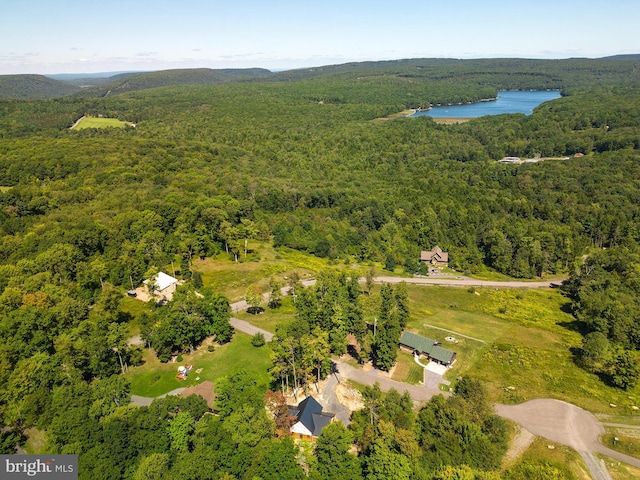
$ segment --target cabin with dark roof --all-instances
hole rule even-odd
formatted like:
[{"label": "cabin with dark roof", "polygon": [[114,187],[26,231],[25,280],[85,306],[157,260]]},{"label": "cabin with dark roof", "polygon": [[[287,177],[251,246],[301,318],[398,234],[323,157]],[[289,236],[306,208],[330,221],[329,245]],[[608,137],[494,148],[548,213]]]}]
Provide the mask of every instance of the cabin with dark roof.
[{"label": "cabin with dark roof", "polygon": [[323,408],[321,404],[312,397],[308,397],[297,405],[297,407],[289,406],[289,415],[295,417],[296,421],[290,429],[291,433],[297,438],[312,440],[318,437],[325,426],[332,422],[335,416],[333,413],[323,412]]},{"label": "cabin with dark roof", "polygon": [[401,338],[399,342],[401,348],[404,348],[417,355],[423,355],[429,359],[429,360],[448,367],[452,366],[456,359],[456,353],[440,346],[439,342],[408,331],[403,331]]}]

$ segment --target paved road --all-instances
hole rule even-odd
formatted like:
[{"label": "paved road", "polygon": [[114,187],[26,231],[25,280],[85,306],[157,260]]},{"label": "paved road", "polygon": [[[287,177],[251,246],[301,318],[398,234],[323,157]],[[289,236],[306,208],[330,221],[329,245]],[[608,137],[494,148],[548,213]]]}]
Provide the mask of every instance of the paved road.
[{"label": "paved road", "polygon": [[186,388],[182,387],[173,390],[164,394],[160,395],[157,397],[147,397],[135,395],[131,395],[131,403],[140,406],[149,406],[155,398],[161,398],[172,395],[178,395],[183,392]]},{"label": "paved road", "polygon": [[384,276],[374,278],[374,283],[399,283],[404,282],[417,285],[465,286],[477,286],[507,288],[537,288],[550,287],[560,281],[538,281],[534,282],[522,281],[510,281],[506,282],[479,280],[463,276],[421,277],[411,277],[409,278]]},{"label": "paved road", "polygon": [[550,399],[536,399],[517,405],[496,405],[496,410],[499,415],[514,421],[533,433],[560,444],[570,446],[580,453],[589,468],[594,479],[610,479],[602,464],[593,457],[592,452],[600,453],[638,468],[640,468],[640,459],[612,450],[600,443],[599,437],[604,433],[604,428],[592,414],[574,405],[562,401]]},{"label": "paved road", "polygon": [[324,408],[325,411],[335,413],[337,419],[341,421],[347,427],[350,423],[351,412],[346,406],[340,403],[336,394],[335,389],[339,382],[337,374],[331,374],[328,378],[321,393],[322,399],[325,403]]}]

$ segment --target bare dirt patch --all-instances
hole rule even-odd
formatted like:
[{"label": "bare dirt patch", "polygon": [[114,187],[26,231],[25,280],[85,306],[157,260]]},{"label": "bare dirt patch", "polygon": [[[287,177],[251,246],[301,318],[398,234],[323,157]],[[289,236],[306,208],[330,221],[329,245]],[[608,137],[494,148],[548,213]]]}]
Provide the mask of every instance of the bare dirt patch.
[{"label": "bare dirt patch", "polygon": [[340,403],[348,408],[352,412],[364,408],[364,404],[362,400],[362,397],[359,391],[344,384],[338,384],[335,388],[335,393]]},{"label": "bare dirt patch", "polygon": [[534,440],[535,436],[527,430],[517,425],[516,433],[510,445],[510,446],[503,459],[503,466],[508,467],[517,461],[528,448]]}]

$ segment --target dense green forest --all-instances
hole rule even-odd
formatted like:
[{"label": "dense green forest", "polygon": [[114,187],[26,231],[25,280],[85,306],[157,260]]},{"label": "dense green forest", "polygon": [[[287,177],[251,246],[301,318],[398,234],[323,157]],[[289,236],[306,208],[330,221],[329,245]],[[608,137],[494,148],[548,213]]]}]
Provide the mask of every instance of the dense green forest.
[{"label": "dense green forest", "polygon": [[[450,254],[450,267],[469,274],[492,270],[518,279],[572,274],[567,290],[586,337],[580,362],[622,389],[637,383],[637,289],[640,200],[640,73],[634,57],[593,60],[413,60],[344,65],[241,78],[211,85],[160,86],[138,79],[139,90],[105,96],[0,101],[0,411],[3,421],[3,451],[10,451],[28,426],[48,431],[48,452],[80,453],[84,478],[153,478],[159,470],[174,478],[200,478],[193,465],[210,465],[206,478],[301,478],[292,441],[274,437],[275,428],[264,412],[264,386],[239,373],[215,389],[221,397],[220,417],[202,416],[205,408],[194,400],[165,399],[147,407],[128,406],[129,387],[119,374],[123,364],[140,362],[140,350],[127,344],[127,317],[119,308],[123,290],[176,261],[182,278],[189,279],[192,260],[223,253],[243,262],[247,239],[261,239],[333,260],[370,261],[409,273],[424,273],[419,251],[439,245]],[[453,478],[466,472],[479,478],[500,478],[496,471],[506,443],[503,423],[489,412],[481,385],[467,378],[450,399],[436,398],[415,413],[396,398],[386,404],[380,392],[368,391],[369,404],[350,430],[331,427],[332,440],[318,440],[308,475],[335,479],[323,454],[344,463],[345,478],[388,478],[391,465],[397,478]],[[164,358],[178,349],[193,347],[211,333],[228,340],[228,300],[217,292],[205,292],[206,303],[186,290],[175,304],[148,321],[146,335]],[[344,333],[366,336],[361,314],[353,306],[353,287],[343,278],[323,292],[311,289],[301,294],[298,314],[306,331],[279,331],[277,338],[297,348],[312,328],[325,330],[330,351],[343,352]],[[380,120],[407,108],[493,98],[500,89],[542,89],[561,89],[563,98],[541,105],[532,115],[499,115],[453,125],[440,124],[427,117]],[[381,323],[391,341],[370,345],[368,353],[380,368],[388,368],[402,316],[402,292],[385,291],[389,315]],[[115,117],[136,124],[128,129],[68,129],[81,115]],[[557,472],[553,465],[518,465],[506,478],[531,478],[530,471]],[[518,165],[499,164],[496,159],[511,156],[571,158]],[[441,433],[437,427],[441,414],[456,428]],[[307,375],[322,374],[325,367],[311,359]],[[183,316],[191,320],[180,332],[171,319]],[[275,368],[271,388],[278,389],[284,376]],[[360,456],[348,452],[354,441]]]}]

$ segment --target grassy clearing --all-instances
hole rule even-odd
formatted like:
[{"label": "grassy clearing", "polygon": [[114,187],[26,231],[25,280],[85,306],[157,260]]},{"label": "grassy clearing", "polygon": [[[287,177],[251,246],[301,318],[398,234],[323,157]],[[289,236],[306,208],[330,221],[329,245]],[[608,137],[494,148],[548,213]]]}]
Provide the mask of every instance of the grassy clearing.
[{"label": "grassy clearing", "polygon": [[640,457],[640,431],[631,429],[627,429],[606,427],[606,433],[601,438],[601,442],[608,447],[614,450],[636,457]]},{"label": "grassy clearing", "polygon": [[606,456],[597,454],[596,457],[603,459],[608,470],[613,480],[637,480],[640,476],[640,469],[621,462]]},{"label": "grassy clearing", "polygon": [[140,330],[139,321],[140,316],[144,313],[152,314],[154,308],[148,303],[132,298],[125,296],[122,301],[120,309],[122,313],[128,317],[129,333],[131,336],[139,334]]},{"label": "grassy clearing", "polygon": [[586,468],[582,459],[576,451],[569,447],[554,443],[543,438],[537,437],[521,457],[520,461],[546,462],[551,464],[562,470],[572,473],[577,479],[584,480],[590,480],[591,476]]},{"label": "grassy clearing", "polygon": [[[640,397],[640,388],[627,392],[606,386],[600,379],[575,365],[571,351],[581,346],[582,338],[571,315],[566,310],[567,301],[559,291],[550,289],[497,289],[485,288],[472,291],[462,288],[408,286],[412,315],[408,327],[420,334],[442,341],[443,346],[457,352],[457,363],[445,376],[451,380],[464,373],[483,379],[487,384],[494,401],[505,403],[517,403],[535,398],[551,397],[570,402],[595,413],[612,413],[609,404],[616,404],[621,423],[634,422],[640,415],[631,408]],[[436,329],[428,325],[447,329],[484,340],[484,344]],[[448,335],[456,337],[460,343],[451,344],[443,340]]]},{"label": "grassy clearing", "polygon": [[3,193],[4,193],[12,189],[14,187],[8,186],[0,186],[0,192]]},{"label": "grassy clearing", "polygon": [[[347,268],[344,262],[333,262],[284,247],[276,249],[269,243],[249,241],[249,253],[245,259],[242,255],[239,262],[235,262],[224,252],[216,257],[193,261],[193,269],[202,272],[203,281],[205,285],[225,294],[229,297],[232,302],[243,299],[248,286],[256,284],[266,292],[271,277],[279,278],[285,285],[292,272],[297,272],[301,280],[313,278],[321,271],[328,269],[342,269]],[[364,275],[369,267],[353,264],[348,267],[359,275]]]},{"label": "grassy clearing", "polygon": [[30,428],[25,430],[25,435],[27,436],[27,440],[24,446],[24,450],[25,450],[27,454],[39,454],[44,453],[44,449],[46,442],[46,433],[44,430],[40,430],[36,428]]},{"label": "grassy clearing", "polygon": [[291,322],[295,317],[296,311],[291,297],[287,296],[283,298],[282,306],[277,309],[271,309],[266,306],[264,313],[257,315],[249,314],[245,311],[233,313],[233,316],[246,321],[258,327],[275,333],[277,324],[287,323]]},{"label": "grassy clearing", "polygon": [[122,121],[114,118],[110,118],[94,117],[86,116],[78,122],[71,128],[78,130],[90,128],[124,128],[131,125],[131,122]]},{"label": "grassy clearing", "polygon": [[401,351],[398,355],[396,366],[393,372],[392,379],[398,381],[408,383],[413,385],[417,385],[423,382],[424,378],[424,368],[416,364],[412,354]]},{"label": "grassy clearing", "polygon": [[[260,383],[265,384],[269,382],[268,369],[271,365],[268,345],[258,348],[251,346],[251,336],[237,332],[230,343],[222,346],[216,346],[215,352],[208,352],[205,344],[192,354],[183,355],[183,361],[178,363],[161,363],[150,351],[145,353],[145,364],[141,366],[130,368],[126,376],[131,382],[131,392],[137,395],[153,397],[163,394],[180,387],[188,387],[206,380],[215,381],[220,378],[241,369],[249,370]],[[176,380],[177,366],[187,364],[194,364],[194,369],[185,381]],[[200,368],[204,369],[199,374],[194,371]]]}]

